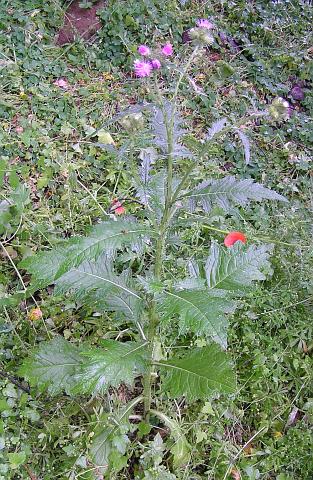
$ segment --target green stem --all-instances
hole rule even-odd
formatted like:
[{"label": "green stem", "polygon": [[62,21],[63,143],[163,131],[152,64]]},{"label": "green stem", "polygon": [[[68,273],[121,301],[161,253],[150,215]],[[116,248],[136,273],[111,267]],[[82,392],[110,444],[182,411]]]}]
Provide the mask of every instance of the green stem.
[{"label": "green stem", "polygon": [[[167,180],[165,202],[164,210],[160,224],[159,231],[159,235],[156,244],[156,253],[155,258],[154,273],[156,280],[161,280],[162,276],[162,266],[168,228],[171,216],[171,209],[173,202],[173,167],[174,159],[173,155],[174,149],[174,121],[175,117],[176,103],[179,87],[192,61],[198,50],[198,47],[196,47],[185,66],[180,75],[176,85],[172,101],[172,109],[170,119],[165,110],[161,94],[157,84],[156,90],[163,113],[167,136]],[[156,302],[152,299],[149,311],[149,326],[147,334],[147,338],[150,344],[150,353],[151,363],[146,372],[143,379],[144,410],[147,423],[149,420],[149,414],[151,407],[151,397],[153,366],[153,355],[155,338],[159,321],[158,315],[156,309]]]},{"label": "green stem", "polygon": [[172,197],[171,206],[174,204],[177,199],[179,195],[179,194],[184,187],[188,181],[190,177],[191,172],[194,170],[194,164],[193,162],[187,170],[184,176],[174,192]]}]

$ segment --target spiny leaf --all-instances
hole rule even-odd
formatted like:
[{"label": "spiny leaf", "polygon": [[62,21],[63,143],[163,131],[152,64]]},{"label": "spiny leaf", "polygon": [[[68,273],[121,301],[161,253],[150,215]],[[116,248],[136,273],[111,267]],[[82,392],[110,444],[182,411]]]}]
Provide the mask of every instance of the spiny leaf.
[{"label": "spiny leaf", "polygon": [[139,157],[141,159],[140,172],[140,178],[145,186],[148,182],[150,178],[150,170],[152,165],[155,161],[157,159],[158,155],[157,151],[152,147],[147,147],[149,148],[141,149]]},{"label": "spiny leaf", "polygon": [[207,133],[207,140],[211,140],[214,136],[222,131],[227,125],[227,119],[225,118],[221,118],[223,119],[218,120],[212,124]]},{"label": "spiny leaf", "polygon": [[61,265],[56,274],[56,279],[65,273],[70,269],[78,265],[87,260],[95,260],[104,252],[108,255],[127,244],[136,243],[145,236],[150,235],[152,230],[133,221],[123,220],[117,221],[108,221],[97,225],[93,228],[88,236],[84,237],[79,237],[71,241],[71,245],[70,254]]},{"label": "spiny leaf", "polygon": [[235,243],[232,247],[227,250],[213,242],[211,246],[211,250],[205,266],[205,272],[209,289],[219,289],[231,291],[239,293],[245,290],[256,280],[263,280],[266,278],[261,269],[269,266],[268,258],[271,249],[271,245],[263,245],[259,246],[253,245],[246,247],[239,242]]},{"label": "spiny leaf", "polygon": [[157,219],[161,218],[165,202],[166,182],[166,173],[163,169],[161,171],[152,176],[148,183],[140,185],[137,188],[138,196],[143,204],[151,211]]},{"label": "spiny leaf", "polygon": [[228,358],[227,354],[219,349],[217,345],[213,344],[201,349],[197,349],[180,358],[172,358],[167,361],[156,362],[165,376],[162,379],[162,385],[164,389],[173,398],[184,395],[190,400],[202,399],[206,399],[221,393],[226,394],[234,393],[236,387],[235,376]]},{"label": "spiny leaf", "polygon": [[25,259],[20,262],[19,267],[28,271],[32,276],[33,283],[32,284],[33,290],[44,288],[48,285],[53,283],[57,272],[62,264],[70,253],[70,246],[65,241],[63,244],[54,248],[53,250],[40,252],[33,256],[26,257]]},{"label": "spiny leaf", "polygon": [[222,346],[225,347],[227,343],[227,329],[228,323],[225,314],[233,313],[236,305],[233,301],[226,299],[222,292],[191,290],[183,290],[181,291],[165,292],[161,294],[158,301],[159,305],[159,310],[162,315],[162,321],[165,321],[175,315],[179,315],[180,320],[179,325],[182,333],[190,331],[198,335],[205,335],[210,337]]},{"label": "spiny leaf", "polygon": [[84,237],[75,237],[50,251],[46,252],[41,252],[32,257],[28,257],[20,263],[20,267],[24,268],[32,274],[37,288],[42,288],[52,283],[72,268],[80,264],[86,260],[96,260],[104,252],[109,256],[114,254],[116,250],[130,243],[136,249],[141,245],[144,239],[152,234],[151,228],[146,227],[130,220],[120,220],[118,221],[107,221],[97,225],[91,230],[90,234]]},{"label": "spiny leaf", "polygon": [[173,115],[173,148],[172,155],[175,157],[185,157],[192,158],[192,154],[185,146],[180,143],[181,137],[187,132],[180,127],[183,121],[177,112],[173,113],[174,105],[167,100],[163,100],[163,108],[157,107],[154,108],[151,121],[152,128],[155,139],[155,143],[161,150],[164,154],[168,154],[168,136],[166,124],[171,122],[172,117]]},{"label": "spiny leaf", "polygon": [[236,128],[235,130],[239,137],[241,141],[244,148],[245,159],[245,163],[248,165],[250,162],[250,143],[249,139],[245,133],[241,130]]},{"label": "spiny leaf", "polygon": [[30,356],[24,363],[18,373],[29,380],[33,384],[41,385],[48,388],[49,394],[55,395],[64,391],[69,394],[75,383],[75,375],[81,363],[81,359],[78,348],[73,345],[62,337],[55,337],[53,340],[41,343],[37,351]]},{"label": "spiny leaf", "polygon": [[128,277],[127,271],[118,276],[112,270],[112,266],[110,260],[105,256],[100,256],[96,263],[87,261],[72,269],[54,282],[56,287],[55,294],[70,292],[74,298],[80,302],[87,302],[91,303],[97,308],[123,312],[128,318],[137,318],[142,308],[142,299],[138,293],[129,284],[131,280]]},{"label": "spiny leaf", "polygon": [[109,456],[112,450],[116,448],[113,441],[122,437],[126,443],[127,441],[127,436],[125,435],[129,429],[129,416],[136,404],[138,404],[142,399],[142,397],[138,397],[133,400],[114,415],[112,415],[109,419],[107,414],[104,414],[100,420],[99,425],[96,430],[95,435],[93,438],[90,451],[94,463],[99,468],[99,472],[104,473],[108,466],[109,462]]},{"label": "spiny leaf", "polygon": [[182,198],[188,198],[191,211],[193,211],[199,203],[205,211],[209,212],[215,204],[227,211],[229,211],[233,205],[238,205],[243,206],[247,204],[252,200],[256,201],[260,201],[264,199],[272,200],[287,201],[285,197],[257,183],[250,179],[239,180],[232,176],[230,176],[216,180],[212,179],[201,183],[198,187],[184,195]]},{"label": "spiny leaf", "polygon": [[116,387],[123,383],[131,385],[135,377],[144,372],[146,364],[145,355],[145,349],[146,343],[140,344],[132,342],[123,343],[112,340],[104,340],[101,344],[101,348],[95,348],[82,352],[83,361],[79,373],[75,376],[76,384],[74,390],[75,393],[87,393],[92,394],[101,393],[105,393],[110,386]]}]

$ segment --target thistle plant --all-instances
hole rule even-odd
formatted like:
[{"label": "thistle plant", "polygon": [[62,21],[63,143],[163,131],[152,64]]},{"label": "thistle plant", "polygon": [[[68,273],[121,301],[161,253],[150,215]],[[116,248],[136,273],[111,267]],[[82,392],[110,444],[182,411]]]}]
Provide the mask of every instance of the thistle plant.
[{"label": "thistle plant", "polygon": [[[198,184],[193,173],[200,159],[198,153],[186,147],[184,140],[186,122],[179,112],[179,93],[183,82],[187,79],[193,62],[201,56],[203,47],[212,43],[212,24],[202,19],[192,32],[193,43],[186,48],[192,51],[180,66],[173,63],[174,49],[169,43],[156,50],[144,45],[138,48],[139,57],[134,64],[135,75],[148,84],[153,96],[152,101],[133,106],[114,119],[133,133],[137,124],[141,135],[144,117],[147,127],[145,137],[147,143],[138,157],[133,153],[129,168],[133,184],[133,195],[139,205],[137,218],[127,214],[120,199],[115,200],[115,207],[83,236],[71,238],[50,251],[43,251],[23,261],[22,267],[32,274],[32,292],[54,284],[54,295],[70,295],[80,305],[90,306],[95,312],[109,313],[111,324],[128,333],[105,339],[100,338],[96,346],[85,341],[77,346],[60,335],[40,344],[21,367],[21,372],[31,383],[47,388],[49,394],[85,395],[95,397],[109,394],[122,384],[127,384],[133,400],[115,413],[102,412],[92,440],[90,459],[99,472],[109,476],[114,469],[115,451],[125,454],[129,440],[126,433],[137,430],[128,417],[134,410],[142,414],[142,420],[148,426],[152,416],[168,427],[173,441],[172,453],[173,467],[177,469],[188,462],[189,445],[175,420],[156,407],[156,394],[162,400],[184,397],[188,403],[236,393],[236,378],[231,356],[227,349],[228,317],[233,314],[242,297],[253,288],[254,281],[265,280],[272,245],[253,244],[244,232],[229,232],[223,243],[212,238],[206,255],[196,258],[185,240],[187,233],[198,220],[209,223],[211,213],[216,206],[229,216],[252,201],[259,202],[263,200],[286,201],[283,196],[251,180],[227,175],[222,178],[206,178]],[[222,118],[211,126],[198,147],[204,155],[211,141],[223,132],[237,134],[242,141],[248,163],[250,157],[249,142],[241,126],[259,112],[253,112],[236,126],[228,118]],[[171,324],[189,345],[188,351],[167,344],[162,333]],[[165,71],[177,80],[166,96],[159,85]],[[197,336],[202,338],[201,346],[195,347]],[[169,258],[175,254],[177,265]],[[208,225],[214,235],[216,227]]]}]

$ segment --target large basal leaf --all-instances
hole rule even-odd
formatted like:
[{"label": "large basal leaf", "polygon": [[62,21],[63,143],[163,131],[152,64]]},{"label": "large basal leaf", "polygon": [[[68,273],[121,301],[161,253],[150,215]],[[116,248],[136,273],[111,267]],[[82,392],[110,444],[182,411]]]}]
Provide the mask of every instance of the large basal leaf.
[{"label": "large basal leaf", "polygon": [[88,236],[82,237],[75,237],[52,250],[47,252],[41,252],[33,257],[29,257],[20,263],[20,267],[24,268],[32,274],[34,278],[35,285],[41,288],[52,283],[58,278],[74,267],[86,260],[96,260],[103,252],[108,255],[112,254],[118,249],[128,244],[134,245],[137,249],[140,243],[148,236],[152,234],[151,228],[146,227],[139,224],[134,221],[126,220],[120,220],[118,221],[107,221],[97,225],[92,229]]},{"label": "large basal leaf", "polygon": [[87,261],[74,268],[55,281],[55,293],[58,294],[68,292],[78,301],[93,304],[96,309],[103,309],[122,312],[127,318],[136,319],[139,315],[142,309],[142,297],[132,288],[130,279],[127,272],[117,275],[113,272],[111,262],[107,257],[102,255],[96,262],[91,262]]},{"label": "large basal leaf", "polygon": [[268,268],[269,264],[268,260],[269,254],[272,248],[271,245],[263,245],[259,246],[253,245],[247,247],[238,241],[230,248],[226,249],[213,242],[211,246],[210,254],[205,265],[205,272],[209,289],[221,289],[239,293],[246,290],[255,280],[263,280],[266,278],[261,269]]},{"label": "large basal leaf", "polygon": [[228,322],[225,315],[234,312],[236,306],[235,302],[229,300],[220,292],[211,292],[200,290],[183,290],[181,291],[165,292],[158,298],[159,310],[162,315],[162,322],[167,321],[175,315],[179,315],[179,324],[181,333],[192,332],[198,335],[204,335],[210,337],[222,346],[225,347],[227,343],[227,330]]},{"label": "large basal leaf", "polygon": [[234,205],[244,206],[251,201],[262,201],[263,199],[272,200],[287,201],[283,196],[257,183],[250,179],[239,180],[232,176],[229,176],[222,179],[215,180],[213,179],[203,182],[195,189],[187,193],[182,198],[189,199],[189,206],[192,211],[199,205],[208,213],[214,206],[218,206],[229,212]]},{"label": "large basal leaf", "polygon": [[110,453],[115,450],[119,450],[120,454],[124,454],[126,449],[127,444],[129,441],[126,434],[130,427],[129,421],[129,416],[137,404],[142,400],[142,396],[134,399],[128,404],[113,415],[103,414],[102,418],[100,418],[99,426],[96,428],[95,435],[92,440],[92,443],[90,451],[93,461],[99,472],[104,473],[108,467],[110,459]]},{"label": "large basal leaf", "polygon": [[105,393],[110,386],[116,387],[123,383],[131,385],[135,377],[144,372],[146,367],[146,343],[140,344],[132,342],[123,343],[112,340],[104,340],[101,344],[101,348],[93,348],[87,351],[82,352],[83,361],[79,372],[76,376],[76,384],[73,391],[76,393],[87,393],[92,394],[99,393]]},{"label": "large basal leaf", "polygon": [[204,399],[220,394],[230,394],[235,392],[236,386],[235,376],[230,362],[226,353],[222,351],[215,343],[201,349],[197,349],[180,358],[172,358],[167,361],[156,362],[162,373],[162,385],[164,390],[173,398],[185,395],[189,400]]},{"label": "large basal leaf", "polygon": [[30,356],[19,369],[19,374],[29,380],[33,384],[41,385],[47,387],[50,394],[54,395],[64,391],[69,394],[76,382],[75,377],[81,363],[81,359],[78,348],[73,345],[62,337],[57,337],[52,340],[47,342],[43,342],[39,347],[37,351]]}]

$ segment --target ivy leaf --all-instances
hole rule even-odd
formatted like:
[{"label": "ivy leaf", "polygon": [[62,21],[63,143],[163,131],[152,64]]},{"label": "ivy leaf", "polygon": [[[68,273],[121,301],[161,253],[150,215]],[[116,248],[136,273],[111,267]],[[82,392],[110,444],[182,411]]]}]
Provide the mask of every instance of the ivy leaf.
[{"label": "ivy leaf", "polygon": [[190,400],[204,399],[221,394],[230,394],[235,392],[236,387],[235,376],[230,362],[226,353],[220,350],[217,345],[213,344],[201,349],[196,349],[181,358],[172,358],[167,361],[156,362],[164,375],[162,379],[162,384],[165,391],[173,398],[184,395]]},{"label": "ivy leaf", "polygon": [[78,301],[92,304],[98,309],[104,309],[122,312],[126,317],[134,319],[139,317],[142,307],[142,299],[138,293],[129,285],[131,281],[126,270],[119,276],[112,271],[111,261],[104,255],[99,258],[97,263],[88,261],[84,262],[80,265],[72,269],[61,277],[55,281],[55,293],[58,294],[68,292]]},{"label": "ivy leaf", "polygon": [[79,372],[74,379],[76,384],[73,393],[86,393],[90,394],[105,393],[110,386],[116,387],[123,383],[131,385],[135,377],[144,372],[146,367],[145,350],[146,343],[140,344],[132,342],[123,343],[112,340],[104,340],[101,344],[102,348],[95,348],[82,352],[82,356],[83,360]]},{"label": "ivy leaf", "polygon": [[69,394],[75,383],[75,375],[81,363],[81,358],[79,354],[79,349],[66,340],[62,337],[55,337],[53,340],[41,343],[38,349],[27,359],[19,370],[19,374],[27,379],[33,384],[41,385],[48,388],[49,394],[55,395],[64,391]]},{"label": "ivy leaf", "polygon": [[258,201],[262,201],[263,199],[272,200],[277,200],[287,202],[286,198],[279,194],[250,179],[239,180],[232,176],[230,176],[216,180],[212,179],[203,182],[195,189],[185,194],[182,198],[188,199],[190,208],[193,211],[199,203],[205,211],[208,212],[216,205],[220,207],[225,211],[229,211],[233,205],[246,206],[251,200]]},{"label": "ivy leaf", "polygon": [[139,397],[134,399],[128,404],[115,414],[108,417],[107,413],[101,418],[92,441],[90,452],[93,460],[101,473],[105,472],[108,466],[110,453],[116,448],[116,443],[122,441],[124,445],[127,443],[127,438],[126,434],[130,427],[128,419],[135,405],[141,401],[143,397]]},{"label": "ivy leaf", "polygon": [[173,316],[178,314],[180,318],[179,324],[182,333],[190,331],[200,336],[205,335],[210,337],[222,346],[225,347],[227,343],[227,329],[228,323],[225,314],[234,312],[236,305],[233,301],[226,299],[222,292],[212,292],[197,290],[181,290],[183,291],[164,292],[160,297],[159,310],[163,316],[162,320],[165,321]]},{"label": "ivy leaf", "polygon": [[211,250],[205,266],[205,271],[207,282],[209,289],[220,289],[240,293],[245,290],[256,280],[263,280],[266,278],[260,269],[269,267],[268,257],[272,247],[271,245],[263,245],[259,246],[253,245],[247,247],[237,242],[230,248],[226,250],[214,241],[211,246]]}]

